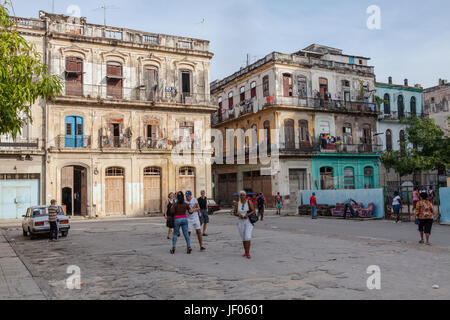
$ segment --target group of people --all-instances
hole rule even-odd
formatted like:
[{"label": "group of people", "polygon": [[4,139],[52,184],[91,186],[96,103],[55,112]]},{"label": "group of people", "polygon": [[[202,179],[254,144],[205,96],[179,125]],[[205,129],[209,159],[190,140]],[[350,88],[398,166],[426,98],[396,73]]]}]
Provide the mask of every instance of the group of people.
[{"label": "group of people", "polygon": [[[177,241],[180,234],[180,227],[182,231],[187,245],[187,253],[191,254],[192,250],[190,236],[195,229],[200,247],[200,251],[204,251],[206,250],[203,244],[203,237],[208,236],[206,232],[209,221],[207,200],[205,191],[201,191],[201,195],[198,199],[194,198],[191,191],[186,191],[186,195],[181,191],[176,194],[176,199],[174,193],[170,193],[168,197],[167,206],[165,217],[167,220],[168,234],[167,238],[169,239],[172,232],[172,248],[170,251],[171,254],[175,254]],[[203,226],[203,233],[202,230],[202,224]]]}]

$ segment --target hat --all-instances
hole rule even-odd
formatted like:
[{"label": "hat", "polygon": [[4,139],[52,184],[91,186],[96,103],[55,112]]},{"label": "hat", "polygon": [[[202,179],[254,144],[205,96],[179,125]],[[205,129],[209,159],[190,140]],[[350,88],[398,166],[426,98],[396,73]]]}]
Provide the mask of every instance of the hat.
[{"label": "hat", "polygon": [[186,191],[185,195],[186,197],[191,196],[192,196],[192,192],[190,191]]}]

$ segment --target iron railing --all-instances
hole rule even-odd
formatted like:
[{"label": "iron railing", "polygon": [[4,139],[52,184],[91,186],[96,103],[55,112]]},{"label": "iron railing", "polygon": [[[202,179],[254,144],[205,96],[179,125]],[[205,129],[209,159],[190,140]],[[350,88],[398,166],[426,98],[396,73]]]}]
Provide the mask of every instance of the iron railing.
[{"label": "iron railing", "polygon": [[75,136],[59,135],[56,139],[57,148],[61,150],[62,149],[90,149],[92,145],[91,142],[91,136],[85,136],[87,135],[79,136]]},{"label": "iron railing", "polygon": [[5,138],[0,137],[0,148],[23,149],[38,149],[39,147],[39,139],[27,139],[19,138],[15,139]]}]

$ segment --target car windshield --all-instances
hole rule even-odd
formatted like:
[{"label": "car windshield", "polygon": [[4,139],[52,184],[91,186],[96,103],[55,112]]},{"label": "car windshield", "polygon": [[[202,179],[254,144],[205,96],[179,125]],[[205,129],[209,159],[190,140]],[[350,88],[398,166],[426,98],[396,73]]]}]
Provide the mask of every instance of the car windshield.
[{"label": "car windshield", "polygon": [[[48,207],[42,207],[40,208],[33,208],[32,211],[32,215],[33,217],[42,216],[47,216],[48,214]],[[61,207],[57,207],[59,208],[59,212],[58,215],[64,215],[64,213]]]}]

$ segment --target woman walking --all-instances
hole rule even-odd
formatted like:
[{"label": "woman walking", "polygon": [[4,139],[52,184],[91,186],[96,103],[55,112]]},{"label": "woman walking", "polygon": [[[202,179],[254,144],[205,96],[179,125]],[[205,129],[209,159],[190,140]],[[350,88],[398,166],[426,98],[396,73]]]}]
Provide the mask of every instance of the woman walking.
[{"label": "woman walking", "polygon": [[191,212],[189,205],[185,201],[183,192],[177,192],[177,202],[172,206],[170,210],[170,214],[174,217],[174,228],[172,240],[173,245],[170,251],[171,254],[175,254],[176,246],[177,241],[180,227],[181,227],[187,244],[187,252],[189,255],[192,251],[190,243],[190,238],[188,232],[188,227],[187,212]]},{"label": "woman walking", "polygon": [[413,205],[413,209],[415,209],[417,204],[420,200],[419,188],[417,187],[415,187],[413,192],[412,195]]},{"label": "woman walking", "polygon": [[430,241],[430,237],[433,223],[434,213],[433,206],[431,202],[427,200],[428,196],[427,194],[421,194],[422,200],[418,202],[416,207],[415,214],[416,217],[419,221],[419,230],[421,238],[419,242],[420,244],[424,244],[424,232],[426,236],[426,245],[431,245]]},{"label": "woman walking", "polygon": [[253,225],[248,218],[255,213],[255,211],[253,203],[247,199],[247,195],[245,191],[241,191],[239,194],[239,201],[235,204],[234,213],[235,216],[239,217],[238,227],[240,235],[242,239],[245,252],[243,256],[249,259],[251,259],[250,253],[251,239],[253,229]]},{"label": "woman walking", "polygon": [[173,224],[171,224],[170,217],[171,219],[170,210],[171,208],[176,202],[174,198],[174,196],[175,196],[173,192],[170,192],[168,196],[166,211],[165,216],[164,214],[166,221],[167,219],[166,225],[168,228],[168,232],[167,239],[170,239],[170,236],[173,231]]},{"label": "woman walking", "polygon": [[400,223],[402,205],[402,201],[400,195],[398,191],[397,190],[394,194],[394,198],[392,204],[393,209],[396,216],[396,220],[395,223]]}]

